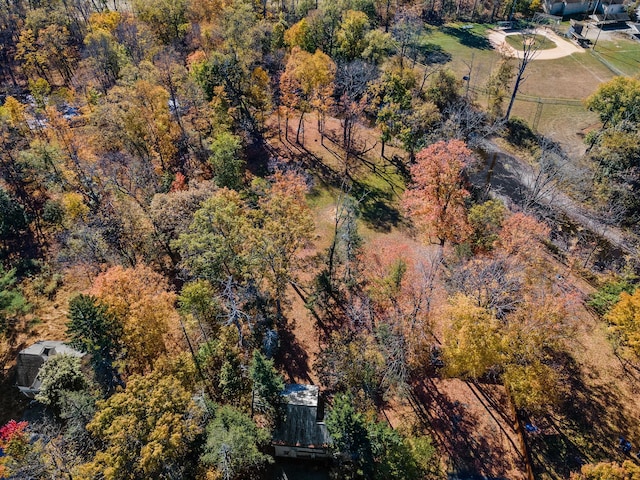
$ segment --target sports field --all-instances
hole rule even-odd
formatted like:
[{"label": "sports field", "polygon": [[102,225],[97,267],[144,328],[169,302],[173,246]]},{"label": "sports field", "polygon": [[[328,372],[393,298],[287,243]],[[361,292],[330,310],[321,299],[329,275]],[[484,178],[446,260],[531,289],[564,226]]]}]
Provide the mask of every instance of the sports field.
[{"label": "sports field", "polygon": [[[609,80],[618,74],[635,75],[640,69],[640,43],[609,33],[597,42],[595,53],[587,50],[552,60],[534,60],[529,65],[519,92],[522,96],[516,101],[513,114],[526,120],[539,131],[561,142],[569,153],[580,154],[584,149],[582,139],[583,133],[597,123],[597,117],[583,108],[580,102],[596,90],[599,84]],[[431,29],[428,40],[442,47],[453,59],[447,66],[461,77],[467,75],[471,66],[470,86],[479,104],[485,105],[487,100],[484,87],[492,71],[501,59],[501,54],[487,38],[492,31],[487,25],[448,24],[443,27]]]}]

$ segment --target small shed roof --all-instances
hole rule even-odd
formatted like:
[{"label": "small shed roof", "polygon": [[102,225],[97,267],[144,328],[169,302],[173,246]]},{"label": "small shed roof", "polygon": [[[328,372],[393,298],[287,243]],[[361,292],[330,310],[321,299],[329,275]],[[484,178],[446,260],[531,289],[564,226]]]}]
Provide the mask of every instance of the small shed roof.
[{"label": "small shed roof", "polygon": [[71,355],[77,357],[82,357],[86,354],[76,350],[61,341],[44,340],[36,343],[26,348],[19,352],[17,360],[16,373],[16,383],[22,392],[29,396],[38,392],[41,384],[38,374],[41,367],[51,357],[62,354]]},{"label": "small shed roof", "polygon": [[61,341],[42,340],[26,348],[19,352],[19,355],[33,355],[49,357],[61,354],[66,354],[78,357],[81,357],[85,355],[84,353],[74,349]]}]

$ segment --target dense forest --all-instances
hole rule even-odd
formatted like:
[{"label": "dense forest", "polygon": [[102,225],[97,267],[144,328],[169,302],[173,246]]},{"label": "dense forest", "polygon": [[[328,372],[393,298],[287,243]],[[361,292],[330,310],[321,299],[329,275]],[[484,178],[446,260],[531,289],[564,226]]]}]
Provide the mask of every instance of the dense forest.
[{"label": "dense forest", "polygon": [[[640,175],[640,80],[622,76],[602,84],[584,103],[601,121],[585,138],[585,155],[572,159],[558,144],[509,114],[527,63],[503,56],[494,66],[481,104],[464,79],[447,66],[453,57],[430,37],[435,29],[448,29],[464,40],[473,36],[452,21],[486,23],[513,18],[526,19],[541,8],[538,1],[437,0],[6,0],[0,3],[0,367],[0,479],[221,479],[276,478],[271,434],[286,421],[282,393],[286,383],[320,385],[331,459],[321,464],[331,478],[387,479],[472,478],[472,472],[504,478],[539,478],[630,479],[640,476],[639,458],[626,448],[626,438],[640,442],[640,289],[636,289]],[[476,395],[489,414],[513,426],[513,459],[490,446],[486,457],[471,454],[482,447],[464,436],[465,401],[445,401],[463,386]],[[41,368],[39,393],[31,404],[15,388],[17,352],[39,340],[62,340],[87,356],[53,355]],[[490,183],[495,166],[507,154],[518,157],[531,182],[499,190]],[[553,210],[558,194],[587,211],[590,221],[582,224]],[[631,396],[602,393],[605,375]]]}]

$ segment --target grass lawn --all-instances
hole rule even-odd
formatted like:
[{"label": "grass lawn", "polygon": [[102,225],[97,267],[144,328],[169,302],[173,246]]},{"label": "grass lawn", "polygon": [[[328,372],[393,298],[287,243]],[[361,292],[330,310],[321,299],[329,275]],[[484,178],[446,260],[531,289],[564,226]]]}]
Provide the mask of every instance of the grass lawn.
[{"label": "grass lawn", "polygon": [[[531,97],[551,99],[583,100],[595,91],[600,83],[610,80],[616,75],[594,56],[586,52],[552,60],[535,60],[527,66],[526,81],[522,83],[519,93]],[[483,89],[492,71],[501,59],[500,55],[491,45],[486,38],[490,26],[475,24],[470,28],[465,24],[447,24],[443,27],[430,29],[428,41],[438,45],[452,57],[447,65],[460,79],[467,74],[472,65],[470,85],[474,89]],[[597,122],[597,117],[580,106],[572,105],[556,105],[544,104],[536,130],[561,142],[570,153],[580,155],[584,150],[581,131]],[[623,39],[617,41],[600,41],[596,49],[604,58],[621,70],[630,72],[633,66],[636,70],[640,59],[640,45]],[[516,100],[514,114],[532,124],[536,115],[537,103]],[[486,95],[477,92],[476,102],[486,105]]]},{"label": "grass lawn", "polygon": [[616,40],[604,41],[601,40],[597,42],[595,50],[603,59],[622,72],[630,76],[637,75],[640,70],[640,42],[621,38]]},{"label": "grass lawn", "polygon": [[[555,42],[542,35],[537,35],[537,34],[532,37],[535,47],[539,50],[543,50],[555,48],[556,46]],[[512,47],[517,50],[524,50],[523,45],[523,39],[521,35],[507,35],[504,40]]]}]

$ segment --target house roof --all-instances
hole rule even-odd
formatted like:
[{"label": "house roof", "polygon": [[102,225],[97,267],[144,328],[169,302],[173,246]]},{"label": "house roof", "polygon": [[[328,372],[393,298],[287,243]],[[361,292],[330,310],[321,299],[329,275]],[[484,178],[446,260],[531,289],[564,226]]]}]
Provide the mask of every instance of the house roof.
[{"label": "house roof", "polygon": [[26,348],[19,352],[19,355],[35,355],[49,357],[59,354],[66,354],[78,357],[81,357],[85,355],[84,353],[74,349],[61,341],[42,340]]},{"label": "house roof", "polygon": [[40,385],[40,381],[37,377],[39,371],[44,362],[55,355],[64,354],[81,357],[86,354],[76,350],[60,341],[54,341],[46,340],[40,341],[26,348],[19,352],[17,360],[16,375],[16,384],[20,387],[35,391],[39,390]]},{"label": "house roof", "polygon": [[301,405],[294,405],[288,404],[286,410],[286,418],[276,430],[273,437],[273,443],[275,444],[305,447],[314,447],[321,448],[325,446],[329,443],[329,437],[327,429],[323,422],[318,422],[316,416],[317,408]]},{"label": "house roof", "polygon": [[329,444],[329,436],[325,424],[318,421],[319,387],[314,385],[294,384],[288,384],[282,394],[285,405],[285,419],[275,431],[273,438],[274,444],[304,447],[314,447],[321,448]]},{"label": "house roof", "polygon": [[289,405],[317,406],[319,399],[319,387],[314,385],[296,384],[288,384],[285,388],[282,394],[286,403]]}]

